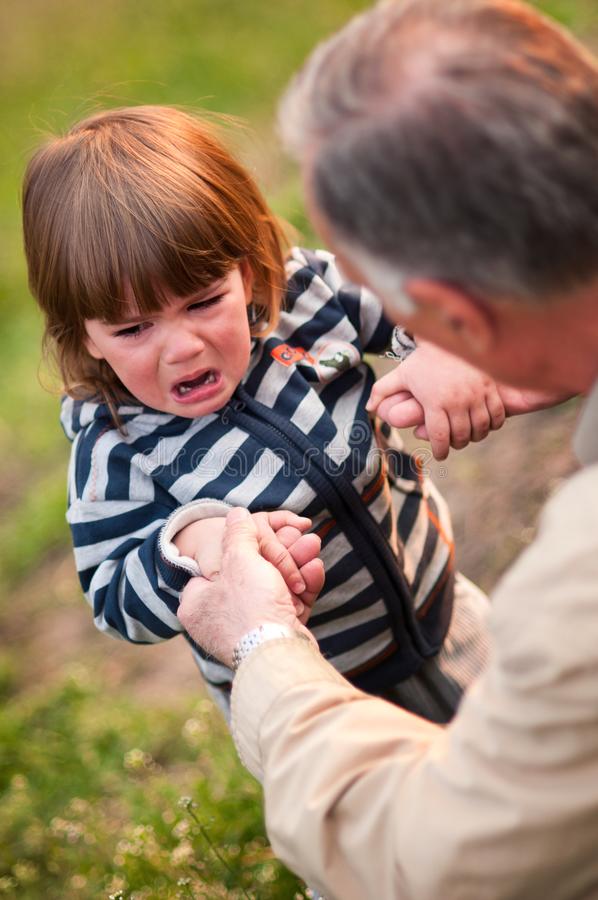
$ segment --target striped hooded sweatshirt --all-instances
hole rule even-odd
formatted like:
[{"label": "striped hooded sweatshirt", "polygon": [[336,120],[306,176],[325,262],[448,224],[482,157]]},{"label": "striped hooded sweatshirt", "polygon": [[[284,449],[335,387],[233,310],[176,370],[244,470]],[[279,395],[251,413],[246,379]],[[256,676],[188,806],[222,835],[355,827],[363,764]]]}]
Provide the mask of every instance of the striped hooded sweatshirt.
[{"label": "striped hooded sweatshirt", "polygon": [[[379,301],[369,292],[344,283],[329,252],[294,249],[287,262],[288,290],[276,330],[266,338],[254,340],[248,370],[226,407],[198,419],[178,417],[132,403],[118,408],[123,425],[117,429],[104,403],[63,400],[61,422],[72,444],[67,510],[79,579],[100,630],[136,643],[152,643],[173,637],[183,630],[176,616],[180,593],[191,576],[200,573],[194,560],[180,556],[171,538],[185,525],[205,515],[223,516],[230,506],[244,506],[252,512],[284,508],[309,517],[321,539],[326,582],[308,623],[323,653],[338,670],[363,689],[379,693],[416,672],[424,660],[438,652],[449,625],[453,593],[451,526],[445,504],[411,456],[392,444],[390,429],[373,424],[365,409],[374,378],[363,354],[384,352],[391,344],[393,327],[384,317]],[[232,674],[188,639],[204,677],[214,686],[228,686]]]}]

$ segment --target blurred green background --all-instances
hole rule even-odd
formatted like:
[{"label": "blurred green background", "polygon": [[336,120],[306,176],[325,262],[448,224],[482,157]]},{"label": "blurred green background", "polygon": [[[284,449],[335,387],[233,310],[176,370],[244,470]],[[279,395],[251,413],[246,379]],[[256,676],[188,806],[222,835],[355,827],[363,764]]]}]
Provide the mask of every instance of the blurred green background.
[{"label": "blurred green background", "polygon": [[[303,897],[303,887],[273,859],[264,836],[259,788],[241,768],[218,714],[202,693],[198,677],[181,640],[161,647],[130,647],[96,634],[73,572],[64,517],[67,444],[57,423],[57,396],[42,387],[50,378],[39,369],[41,322],[27,289],[20,233],[19,189],[26,159],[48,131],[59,131],[97,107],[142,103],[170,103],[221,111],[247,120],[251,130],[233,137],[275,208],[301,231],[306,244],[314,240],[304,216],[297,175],[276,146],[273,128],[277,95],[313,45],[368,3],[357,0],[170,0],[106,0],[97,4],[84,0],[1,0],[0,25],[4,43],[0,57],[0,471],[0,699],[0,897],[38,898]],[[509,560],[531,537],[535,512],[551,487],[573,467],[566,440],[575,415],[575,403],[512,423],[490,440],[430,468],[453,505],[462,568],[489,588]],[[598,34],[595,0],[556,0],[539,4],[593,45]]]}]

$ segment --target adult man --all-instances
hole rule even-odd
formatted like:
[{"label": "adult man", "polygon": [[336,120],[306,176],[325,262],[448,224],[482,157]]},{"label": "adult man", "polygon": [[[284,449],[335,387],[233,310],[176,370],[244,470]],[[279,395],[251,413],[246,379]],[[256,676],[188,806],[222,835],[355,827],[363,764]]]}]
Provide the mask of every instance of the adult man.
[{"label": "adult man", "polygon": [[263,775],[268,826],[274,849],[294,869],[333,898],[414,898],[418,900],[598,897],[598,616],[598,387],[598,249],[598,67],[567,35],[526,7],[507,0],[416,0],[381,5],[358,19],[315,53],[282,107],[287,140],[301,160],[311,206],[321,228],[350,274],[382,296],[389,315],[501,379],[528,388],[590,393],[575,445],[584,467],[548,504],[537,538],[494,593],[491,625],[493,652],[487,669],[466,697],[453,723],[445,731],[354,690],[303,640],[266,634],[240,640],[263,622],[271,633],[294,623],[292,609],[278,580],[255,554],[255,539],[241,512],[233,514],[220,583],[190,585],[179,614],[195,638],[229,661],[234,647],[243,658],[233,689],[234,729],[240,752],[252,771]]}]

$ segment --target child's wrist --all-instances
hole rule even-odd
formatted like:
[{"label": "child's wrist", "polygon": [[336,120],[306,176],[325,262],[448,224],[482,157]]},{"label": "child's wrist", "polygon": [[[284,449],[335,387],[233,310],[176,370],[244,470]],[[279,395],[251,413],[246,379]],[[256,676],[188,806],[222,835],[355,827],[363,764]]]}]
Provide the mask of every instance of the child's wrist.
[{"label": "child's wrist", "polygon": [[[206,499],[192,501],[176,510],[171,514],[162,528],[159,538],[159,549],[162,557],[170,564],[188,571],[190,575],[198,575],[198,564],[195,552],[195,545],[188,547],[186,540],[183,549],[181,535],[186,528],[200,521],[211,521],[213,526],[214,519],[221,518],[223,522],[231,506],[223,501]],[[188,554],[183,550],[192,550]]]},{"label": "child's wrist", "polygon": [[224,517],[212,517],[201,519],[189,524],[174,536],[173,541],[181,555],[193,559],[200,566],[200,549],[202,545],[221,539],[226,521]]}]

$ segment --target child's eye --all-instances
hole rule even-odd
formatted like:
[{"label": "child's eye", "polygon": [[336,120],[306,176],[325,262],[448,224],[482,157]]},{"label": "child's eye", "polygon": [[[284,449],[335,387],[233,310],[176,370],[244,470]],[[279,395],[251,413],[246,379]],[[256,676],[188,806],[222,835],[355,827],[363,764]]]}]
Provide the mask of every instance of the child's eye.
[{"label": "child's eye", "polygon": [[223,298],[225,294],[220,294],[215,296],[189,305],[188,308],[189,311],[193,311],[210,307],[219,303]]},{"label": "child's eye", "polygon": [[151,323],[147,322],[143,322],[137,324],[126,327],[115,332],[115,336],[122,337],[137,337],[144,331],[148,328],[151,327]]}]

